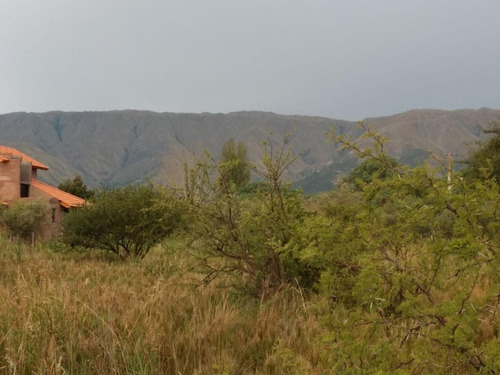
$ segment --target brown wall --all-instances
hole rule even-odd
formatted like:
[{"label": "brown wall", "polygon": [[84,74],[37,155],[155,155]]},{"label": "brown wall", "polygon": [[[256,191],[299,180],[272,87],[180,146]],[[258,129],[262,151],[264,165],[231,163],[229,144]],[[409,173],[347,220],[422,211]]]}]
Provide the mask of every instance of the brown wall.
[{"label": "brown wall", "polygon": [[20,198],[20,171],[21,159],[12,159],[6,163],[0,163],[0,199],[6,201],[12,201]]},{"label": "brown wall", "polygon": [[[33,186],[30,186],[30,199],[39,199],[48,203],[50,210],[47,218],[47,222],[43,229],[43,233],[42,236],[43,240],[47,240],[56,235],[60,232],[62,220],[65,213],[63,208],[57,199],[53,198],[49,195]],[[54,210],[54,222],[52,222],[52,210]]]}]

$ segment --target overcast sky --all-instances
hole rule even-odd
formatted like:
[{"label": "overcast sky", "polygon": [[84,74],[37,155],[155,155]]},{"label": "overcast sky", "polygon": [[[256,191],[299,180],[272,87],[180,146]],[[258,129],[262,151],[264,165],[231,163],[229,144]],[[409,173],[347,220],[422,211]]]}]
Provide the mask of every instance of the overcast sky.
[{"label": "overcast sky", "polygon": [[243,110],[260,110],[286,114],[320,115],[339,119],[358,120],[370,116],[388,115],[416,108],[500,108],[500,0],[177,0],[0,0],[0,113],[19,111],[40,112],[54,110],[75,111],[90,110],[145,109],[163,112],[229,112]]}]

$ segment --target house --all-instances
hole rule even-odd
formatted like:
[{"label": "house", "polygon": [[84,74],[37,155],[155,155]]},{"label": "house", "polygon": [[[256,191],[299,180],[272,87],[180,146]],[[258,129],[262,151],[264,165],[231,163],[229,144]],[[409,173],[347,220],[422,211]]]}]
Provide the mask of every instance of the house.
[{"label": "house", "polygon": [[80,206],[84,204],[85,200],[57,188],[44,183],[38,180],[38,173],[49,169],[47,166],[14,148],[0,145],[0,199],[2,204],[6,206],[19,199],[39,199],[47,202],[50,209],[50,214],[47,218],[47,222],[43,229],[42,238],[47,240],[56,233],[60,228],[63,216],[70,208]]}]

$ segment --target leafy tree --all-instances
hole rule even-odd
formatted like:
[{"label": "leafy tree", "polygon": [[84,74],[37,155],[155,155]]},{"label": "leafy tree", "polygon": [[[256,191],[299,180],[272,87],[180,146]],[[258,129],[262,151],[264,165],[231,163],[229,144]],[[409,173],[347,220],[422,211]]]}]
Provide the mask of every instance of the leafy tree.
[{"label": "leafy tree", "polygon": [[[500,188],[493,179],[487,179],[468,184],[452,171],[430,169],[425,166],[412,169],[398,166],[394,168],[394,175],[384,179],[375,177],[359,191],[338,191],[325,198],[316,214],[307,217],[296,240],[299,244],[301,261],[306,264],[318,265],[321,271],[318,287],[331,303],[324,320],[330,329],[328,359],[334,373],[469,373],[480,371],[495,373],[500,369],[497,347],[500,343],[496,330],[498,325],[500,278],[500,261],[498,255],[500,244]],[[375,143],[371,149],[364,149],[340,136],[332,136],[335,141],[356,152],[362,157],[375,159],[388,166],[392,163],[383,152],[383,138],[367,126],[366,131]],[[449,175],[452,184],[444,177]]]},{"label": "leafy tree", "polygon": [[8,209],[3,209],[1,213],[1,220],[4,227],[6,228],[10,235],[24,239],[29,239],[32,233],[39,234],[49,214],[49,207],[46,202],[34,199],[22,199],[16,201],[9,205]]},{"label": "leafy tree", "polygon": [[181,220],[182,212],[179,201],[173,194],[152,185],[132,185],[124,188],[108,189],[100,190],[92,203],[70,212],[63,222],[63,238],[65,242],[73,246],[81,246],[89,248],[101,248],[115,253],[121,257],[134,257],[143,258],[151,248],[173,232],[178,226]]},{"label": "leafy tree", "polygon": [[60,183],[58,187],[59,189],[72,194],[79,197],[87,200],[93,198],[95,193],[93,190],[87,188],[83,181],[82,176],[78,175],[73,178],[73,180],[67,179]]},{"label": "leafy tree", "polygon": [[222,177],[228,182],[233,183],[237,191],[249,183],[251,174],[249,161],[247,155],[247,146],[242,142],[238,142],[237,146],[231,137],[223,146],[221,154],[221,159],[219,171]]},{"label": "leafy tree", "polygon": [[271,297],[285,284],[294,280],[297,272],[296,263],[292,255],[291,241],[296,227],[304,214],[301,202],[301,193],[290,189],[282,180],[283,173],[294,160],[286,148],[286,141],[275,151],[267,141],[263,146],[263,170],[259,172],[264,179],[262,188],[250,195],[239,195],[233,188],[233,181],[226,172],[224,163],[218,164],[210,157],[199,163],[191,170],[187,179],[189,187],[186,189],[190,203],[191,216],[189,232],[191,248],[200,262],[200,271],[205,274],[205,281],[209,282],[222,274],[231,276],[230,280],[251,294],[263,298]]},{"label": "leafy tree", "polygon": [[388,158],[389,165],[377,159],[370,158],[363,161],[353,170],[347,175],[343,181],[352,185],[357,189],[361,189],[363,185],[371,182],[375,178],[379,178],[384,179],[392,177],[395,173],[393,168],[397,167],[399,164],[396,160],[392,158]]},{"label": "leafy tree", "polygon": [[484,142],[478,142],[478,149],[471,151],[468,158],[464,162],[468,167],[463,172],[464,177],[469,180],[494,178],[500,184],[500,122],[492,122],[489,129],[482,130],[487,134],[492,134],[491,138]]}]

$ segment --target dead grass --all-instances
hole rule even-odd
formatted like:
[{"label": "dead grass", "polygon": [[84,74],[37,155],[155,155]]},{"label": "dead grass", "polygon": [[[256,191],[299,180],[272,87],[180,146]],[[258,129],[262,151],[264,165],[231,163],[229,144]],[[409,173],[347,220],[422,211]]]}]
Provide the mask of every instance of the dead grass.
[{"label": "dead grass", "polygon": [[0,238],[0,372],[13,374],[270,374],[320,373],[317,341],[322,329],[298,290],[288,289],[275,299],[265,304],[232,296],[214,285],[198,288],[184,285],[182,276],[176,272],[176,265],[186,261],[178,255],[153,254],[141,263],[114,261],[99,255],[54,254],[41,247],[34,249]]}]

